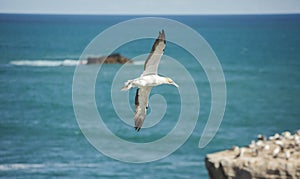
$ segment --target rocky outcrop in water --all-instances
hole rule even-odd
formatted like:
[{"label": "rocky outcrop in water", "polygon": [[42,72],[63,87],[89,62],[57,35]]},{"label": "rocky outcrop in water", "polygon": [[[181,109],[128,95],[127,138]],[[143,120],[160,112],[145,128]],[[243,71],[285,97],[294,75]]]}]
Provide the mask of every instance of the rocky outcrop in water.
[{"label": "rocky outcrop in water", "polygon": [[129,59],[125,57],[120,55],[119,53],[114,53],[116,54],[107,55],[109,56],[95,57],[89,57],[87,60],[87,64],[103,64],[101,63],[110,64],[118,63],[120,64],[124,64],[128,62],[130,63],[133,62]]},{"label": "rocky outcrop in water", "polygon": [[266,136],[258,135],[256,142],[253,140],[247,147],[239,147],[235,146],[231,149],[207,155],[205,161],[208,172],[211,179],[260,179],[264,178],[273,179],[277,179],[300,178],[300,129],[293,135],[289,132],[284,132],[280,135],[276,133],[274,136],[270,136],[267,140]]}]

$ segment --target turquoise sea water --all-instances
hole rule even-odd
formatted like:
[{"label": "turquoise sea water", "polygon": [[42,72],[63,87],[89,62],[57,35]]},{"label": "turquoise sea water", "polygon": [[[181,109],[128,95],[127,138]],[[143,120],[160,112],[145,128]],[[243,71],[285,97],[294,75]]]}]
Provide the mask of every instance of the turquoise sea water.
[{"label": "turquoise sea water", "polygon": [[[227,92],[227,103],[225,115],[219,130],[213,140],[203,149],[198,148],[198,142],[209,114],[210,106],[210,89],[205,74],[199,65],[194,65],[189,56],[173,44],[169,43],[165,54],[178,57],[190,72],[196,82],[201,101],[200,114],[197,125],[192,135],[185,144],[170,156],[154,162],[142,164],[131,164],[117,161],[101,154],[85,139],[76,122],[72,104],[72,83],[75,67],[74,62],[93,38],[105,29],[121,21],[136,18],[132,16],[69,16],[7,15],[1,14],[0,20],[0,176],[6,178],[46,178],[51,177],[74,178],[154,178],[208,178],[204,163],[205,154],[229,148],[234,145],[245,146],[259,134],[269,135],[287,130],[293,132],[300,128],[300,19],[300,15],[244,16],[167,16],[167,17],[189,25],[204,37],[214,50],[223,68],[226,80]],[[121,65],[106,65],[102,68],[106,78],[97,81],[96,88],[96,97],[97,105],[104,108],[100,113],[110,129],[123,138],[129,138],[137,132],[118,120],[111,104],[110,91],[110,82]],[[166,134],[175,124],[172,115],[178,115],[179,108],[173,93],[163,93],[168,103],[167,113],[161,124],[140,131],[139,136],[146,141],[154,140]],[[148,39],[140,42],[133,42],[117,50],[130,58],[150,51],[153,40]],[[153,94],[168,90],[174,89],[164,86],[153,90]],[[130,139],[141,142],[139,137]],[[134,90],[129,94],[134,97]],[[142,64],[135,67],[142,68]]]}]

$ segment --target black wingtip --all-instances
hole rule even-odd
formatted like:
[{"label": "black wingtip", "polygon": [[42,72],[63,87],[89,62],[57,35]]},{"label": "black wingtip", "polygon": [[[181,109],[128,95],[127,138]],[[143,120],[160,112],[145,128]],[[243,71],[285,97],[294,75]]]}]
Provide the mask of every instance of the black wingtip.
[{"label": "black wingtip", "polygon": [[134,127],[137,132],[139,132],[141,128],[139,127]]},{"label": "black wingtip", "polygon": [[159,39],[163,40],[164,42],[164,44],[166,44],[165,35],[164,29],[163,28],[161,32],[159,32]]}]

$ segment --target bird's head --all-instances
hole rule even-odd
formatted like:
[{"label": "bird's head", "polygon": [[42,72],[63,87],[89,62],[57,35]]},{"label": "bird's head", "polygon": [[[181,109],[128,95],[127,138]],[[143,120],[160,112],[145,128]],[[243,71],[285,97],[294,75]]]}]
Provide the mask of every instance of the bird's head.
[{"label": "bird's head", "polygon": [[167,77],[165,78],[166,80],[166,84],[168,84],[176,86],[177,88],[180,86],[176,84],[171,78]]}]

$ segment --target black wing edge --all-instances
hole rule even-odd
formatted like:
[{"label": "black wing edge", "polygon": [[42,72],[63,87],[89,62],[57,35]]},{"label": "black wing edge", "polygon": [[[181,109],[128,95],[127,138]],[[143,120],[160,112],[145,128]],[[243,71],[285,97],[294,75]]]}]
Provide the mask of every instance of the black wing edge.
[{"label": "black wing edge", "polygon": [[159,35],[155,41],[153,45],[150,53],[147,59],[146,60],[145,64],[144,65],[144,70],[146,69],[146,65],[148,61],[151,57],[154,52],[156,47],[159,43],[159,42],[163,41],[164,43],[165,44],[166,44],[165,35],[165,33],[163,29],[162,29],[161,33],[159,30]]},{"label": "black wing edge", "polygon": [[[139,99],[138,101],[139,93],[139,87],[136,91],[135,100],[135,109],[136,111],[139,105]],[[134,127],[137,132],[140,131],[141,128],[136,126]]]}]

